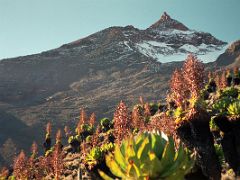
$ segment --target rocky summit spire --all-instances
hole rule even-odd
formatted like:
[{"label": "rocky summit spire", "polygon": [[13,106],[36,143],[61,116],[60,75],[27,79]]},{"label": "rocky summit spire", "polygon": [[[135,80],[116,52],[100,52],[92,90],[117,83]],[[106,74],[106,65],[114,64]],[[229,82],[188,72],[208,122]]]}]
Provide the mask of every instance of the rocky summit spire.
[{"label": "rocky summit spire", "polygon": [[167,12],[164,12],[161,17],[160,20],[159,20],[151,26],[150,27],[149,29],[158,29],[160,30],[175,29],[184,31],[189,30],[187,27],[178,21],[174,19],[171,18],[170,15],[167,14]]},{"label": "rocky summit spire", "polygon": [[171,19],[170,15],[167,14],[167,12],[164,12],[161,17],[160,20],[163,21],[167,21]]}]

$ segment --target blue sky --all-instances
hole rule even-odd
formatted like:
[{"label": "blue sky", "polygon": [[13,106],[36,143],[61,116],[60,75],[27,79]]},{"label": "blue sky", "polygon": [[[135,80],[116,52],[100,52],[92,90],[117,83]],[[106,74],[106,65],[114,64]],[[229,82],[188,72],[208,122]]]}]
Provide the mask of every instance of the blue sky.
[{"label": "blue sky", "polygon": [[167,11],[172,18],[176,19],[193,29],[209,32],[218,38],[227,42],[231,42],[240,38],[240,0],[0,0],[0,59],[9,57],[13,57],[37,53],[57,47],[61,45],[81,38],[108,27],[113,26],[120,26],[133,25],[138,28],[145,29],[158,20],[163,12]]}]

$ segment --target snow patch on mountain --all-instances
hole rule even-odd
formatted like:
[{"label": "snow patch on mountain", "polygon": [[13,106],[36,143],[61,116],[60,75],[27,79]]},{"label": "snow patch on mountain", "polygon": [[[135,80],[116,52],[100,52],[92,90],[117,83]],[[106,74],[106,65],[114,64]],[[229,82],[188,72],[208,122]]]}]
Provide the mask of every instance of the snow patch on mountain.
[{"label": "snow patch on mountain", "polygon": [[153,57],[151,58],[156,59],[160,61],[161,62],[163,62],[161,57],[164,56],[166,56],[174,53],[174,49],[168,46],[168,44],[159,42],[149,41],[144,41],[146,42],[138,43],[137,42],[136,47],[139,52],[144,55],[148,57]]},{"label": "snow patch on mountain", "polygon": [[181,45],[180,50],[183,50],[189,52],[195,52],[199,51],[199,48],[189,44],[186,44],[182,46]]},{"label": "snow patch on mountain", "polygon": [[175,48],[171,47],[171,44],[163,43],[165,42],[151,41],[143,41],[143,42],[135,44],[135,48],[142,54],[148,57],[150,57],[157,60],[162,63],[165,63],[177,61],[182,61],[186,59],[187,55],[191,53],[195,55],[202,61],[205,63],[211,62],[216,60],[218,56],[222,54],[226,49],[228,45],[221,46],[213,45],[214,44],[207,45],[203,43],[198,46],[196,46],[189,44],[185,44],[179,47],[180,48]]},{"label": "snow patch on mountain", "polygon": [[128,41],[123,41],[123,44],[129,49],[127,50],[132,50],[130,51],[134,50],[129,46]]},{"label": "snow patch on mountain", "polygon": [[170,36],[186,36],[186,35],[190,37],[192,34],[193,36],[196,31],[194,30],[186,30],[186,31],[174,29],[167,29],[165,30],[150,30],[153,32],[159,35]]},{"label": "snow patch on mountain", "polygon": [[170,48],[168,45],[168,44],[162,42],[152,41],[147,41],[144,43],[146,43],[152,46],[164,48]]}]

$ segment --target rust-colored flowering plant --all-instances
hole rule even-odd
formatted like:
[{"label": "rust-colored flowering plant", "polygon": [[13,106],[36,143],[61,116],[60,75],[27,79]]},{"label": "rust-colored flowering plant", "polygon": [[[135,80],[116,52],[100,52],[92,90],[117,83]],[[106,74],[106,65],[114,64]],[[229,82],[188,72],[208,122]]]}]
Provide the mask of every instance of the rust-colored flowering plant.
[{"label": "rust-colored flowering plant", "polygon": [[190,93],[192,98],[198,98],[200,95],[200,93],[204,86],[205,73],[204,72],[204,64],[195,56],[191,54],[187,57],[187,58],[183,66],[183,69],[182,69],[184,81],[186,84],[188,88],[189,93]]},{"label": "rust-colored flowering plant", "polygon": [[[210,116],[205,107],[205,103],[203,99],[202,91],[205,85],[205,79],[204,64],[199,60],[194,55],[190,54],[185,61],[181,70],[175,71],[172,77],[171,86],[171,91],[174,100],[178,107],[174,110],[174,114],[176,125],[176,131],[178,136],[191,150],[195,149],[198,157],[198,162],[201,167],[204,174],[212,179],[218,179],[221,175],[220,165],[215,151],[213,137],[210,131],[209,126]],[[209,167],[209,162],[211,164]],[[221,78],[221,82],[223,81]]]},{"label": "rust-colored flowering plant", "polygon": [[55,178],[56,180],[60,180],[60,178],[62,174],[64,169],[63,158],[63,153],[61,149],[62,148],[56,145],[54,148],[53,154],[51,158],[51,164]]},{"label": "rust-colored flowering plant", "polygon": [[142,114],[141,113],[140,106],[135,106],[132,111],[132,125],[134,129],[135,130],[139,131],[143,131],[145,126],[144,118]]},{"label": "rust-colored flowering plant", "polygon": [[95,113],[92,113],[89,119],[89,122],[90,126],[94,127],[92,126],[94,126],[96,121],[96,117]]},{"label": "rust-colored flowering plant", "polygon": [[3,167],[0,171],[0,179],[3,179],[4,180],[5,178],[6,180],[9,174],[9,170],[5,167]]},{"label": "rust-colored flowering plant", "polygon": [[168,96],[171,97],[171,101],[174,101],[177,106],[183,108],[186,106],[186,101],[188,98],[188,97],[189,92],[187,90],[187,86],[186,86],[184,78],[181,70],[176,69],[173,73],[173,74],[171,78],[170,85],[171,91],[171,95]]},{"label": "rust-colored flowering plant", "polygon": [[192,108],[196,106],[198,101],[201,97],[201,92],[204,87],[205,80],[204,65],[201,61],[197,59],[197,57],[191,54],[189,54],[183,66],[180,70],[175,70],[172,76],[170,84],[172,101],[173,100],[174,100],[177,106],[182,109],[185,110],[188,108]]},{"label": "rust-colored flowering plant", "polygon": [[76,131],[77,135],[80,135],[83,130],[82,128],[85,123],[86,123],[87,117],[85,110],[82,108],[80,112],[80,117],[79,121],[77,125]]},{"label": "rust-colored flowering plant", "polygon": [[117,142],[119,142],[123,139],[128,136],[131,130],[132,126],[131,117],[127,107],[123,101],[121,101],[118,106],[114,114],[114,135],[116,139]]},{"label": "rust-colored flowering plant", "polygon": [[30,170],[27,157],[26,156],[24,152],[25,151],[21,151],[17,157],[15,158],[13,166],[14,171],[13,174],[16,178],[17,179],[28,179],[30,175],[30,171],[28,170]]}]

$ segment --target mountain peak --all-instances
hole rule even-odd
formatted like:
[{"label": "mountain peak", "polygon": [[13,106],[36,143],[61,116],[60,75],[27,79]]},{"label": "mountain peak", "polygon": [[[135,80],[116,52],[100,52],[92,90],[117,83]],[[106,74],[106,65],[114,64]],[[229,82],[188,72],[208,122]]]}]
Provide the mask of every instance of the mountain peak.
[{"label": "mountain peak", "polygon": [[167,14],[167,12],[164,12],[161,17],[160,20],[163,21],[167,21],[171,19],[170,15]]},{"label": "mountain peak", "polygon": [[169,14],[166,12],[164,12],[161,17],[157,22],[152,25],[151,25],[149,29],[157,29],[162,30],[171,29],[175,29],[183,31],[185,31],[189,30],[185,25],[180,22],[176,20],[171,18]]}]

